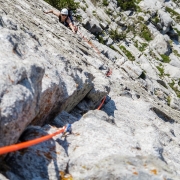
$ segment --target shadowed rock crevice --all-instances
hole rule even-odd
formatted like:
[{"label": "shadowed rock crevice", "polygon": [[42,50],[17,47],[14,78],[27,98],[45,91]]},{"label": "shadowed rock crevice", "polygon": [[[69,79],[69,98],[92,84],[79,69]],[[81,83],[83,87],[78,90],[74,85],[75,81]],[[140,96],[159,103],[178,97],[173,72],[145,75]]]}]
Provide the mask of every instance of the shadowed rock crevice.
[{"label": "shadowed rock crevice", "polygon": [[159,118],[166,122],[168,122],[172,124],[175,123],[175,120],[168,116],[167,114],[155,107],[151,107],[153,108],[149,109],[156,113]]},{"label": "shadowed rock crevice", "polygon": [[[7,164],[11,167],[11,170],[7,170],[15,174],[23,179],[25,179],[30,180],[34,178],[41,179],[59,179],[60,177],[60,171],[65,172],[66,170],[66,166],[68,162],[68,159],[66,153],[67,153],[67,149],[63,149],[62,144],[60,146],[58,140],[58,136],[57,139],[52,139],[44,142],[38,145],[33,146],[26,149],[24,149],[14,153],[11,153],[6,159]],[[20,139],[21,142],[26,141],[47,135],[47,134],[52,133],[52,130],[50,126],[44,126],[43,128],[36,126],[29,126],[26,130],[22,135]],[[64,156],[65,157],[59,159],[57,155],[60,154]],[[23,171],[24,166],[26,169],[26,171]],[[6,175],[8,175],[8,172],[6,172]],[[35,168],[37,170],[32,170]],[[54,128],[53,132],[56,129]],[[18,167],[18,170],[15,169]],[[63,141],[64,143],[67,141]],[[50,170],[51,172],[48,171]]]}]

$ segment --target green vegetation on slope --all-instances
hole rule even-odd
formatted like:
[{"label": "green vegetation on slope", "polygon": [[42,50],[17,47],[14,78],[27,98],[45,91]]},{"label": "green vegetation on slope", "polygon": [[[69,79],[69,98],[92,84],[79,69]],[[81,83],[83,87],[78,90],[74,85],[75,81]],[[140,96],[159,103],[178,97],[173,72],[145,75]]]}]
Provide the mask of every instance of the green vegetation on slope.
[{"label": "green vegetation on slope", "polygon": [[135,46],[138,50],[139,48],[139,51],[143,52],[146,48],[148,45],[147,43],[140,43],[136,40],[134,43]]},{"label": "green vegetation on slope", "polygon": [[[174,87],[175,83],[174,81],[171,83],[169,83],[169,86],[173,89],[176,94],[179,99],[180,97],[180,92],[177,87]],[[178,82],[178,84],[179,84],[179,83]]]},{"label": "green vegetation on slope", "polygon": [[109,31],[110,37],[115,41],[116,40],[117,41],[122,40],[126,38],[126,34],[124,33],[118,33],[117,29],[115,30],[113,30]]},{"label": "green vegetation on slope", "polygon": [[109,4],[110,3],[106,0],[103,0],[103,4],[104,6],[108,6]]},{"label": "green vegetation on slope", "polygon": [[170,61],[169,56],[163,54],[159,55],[161,56],[164,63],[169,63]]},{"label": "green vegetation on slope", "polygon": [[118,7],[119,5],[122,9],[122,10],[126,11],[124,10],[132,9],[136,9],[136,5],[135,2],[137,1],[133,0],[127,0],[129,1],[125,0],[117,0]]},{"label": "green vegetation on slope", "polygon": [[166,7],[166,11],[168,12],[174,17],[175,21],[177,21],[179,24],[180,20],[180,14],[175,11],[172,9],[168,7]]},{"label": "green vegetation on slope", "polygon": [[69,8],[75,10],[78,8],[79,4],[79,3],[73,1],[75,0],[45,0],[45,1],[54,7],[60,10],[60,9],[65,8]]},{"label": "green vegetation on slope", "polygon": [[160,77],[162,77],[164,75],[164,71],[163,67],[158,66],[156,67],[160,73]]},{"label": "green vegetation on slope", "polygon": [[135,59],[135,57],[131,54],[132,53],[128,51],[124,46],[120,46],[120,48],[127,57],[129,60],[134,61]]}]

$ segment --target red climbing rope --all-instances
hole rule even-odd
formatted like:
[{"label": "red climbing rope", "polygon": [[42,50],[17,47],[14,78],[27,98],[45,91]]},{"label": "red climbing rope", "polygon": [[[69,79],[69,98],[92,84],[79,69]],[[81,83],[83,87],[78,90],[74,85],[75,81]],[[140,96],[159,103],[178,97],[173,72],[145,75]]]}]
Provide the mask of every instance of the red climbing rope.
[{"label": "red climbing rope", "polygon": [[98,54],[100,54],[100,52],[97,48],[97,47],[92,44],[92,42],[82,35],[82,34],[78,29],[78,31],[83,39],[93,48],[97,51]]},{"label": "red climbing rope", "polygon": [[66,126],[63,127],[63,128],[52,134],[49,134],[45,136],[32,140],[20,143],[13,145],[2,147],[0,149],[0,155],[8,153],[19,150],[25,148],[32,146],[45,141],[51,139],[52,137],[62,133],[66,130]]},{"label": "red climbing rope", "polygon": [[[80,35],[82,38],[83,39],[93,48],[97,51],[98,55],[100,55],[101,54],[97,47],[93,45],[93,43],[85,37],[84,37],[79,29],[78,30],[78,31]],[[106,74],[107,77],[110,77],[112,74],[112,69],[109,69],[107,73]]]},{"label": "red climbing rope", "polygon": [[106,99],[106,95],[102,100],[101,103],[97,109],[100,110],[104,103]]},{"label": "red climbing rope", "polygon": [[107,73],[106,74],[107,77],[110,77],[112,74],[112,69],[109,69]]}]

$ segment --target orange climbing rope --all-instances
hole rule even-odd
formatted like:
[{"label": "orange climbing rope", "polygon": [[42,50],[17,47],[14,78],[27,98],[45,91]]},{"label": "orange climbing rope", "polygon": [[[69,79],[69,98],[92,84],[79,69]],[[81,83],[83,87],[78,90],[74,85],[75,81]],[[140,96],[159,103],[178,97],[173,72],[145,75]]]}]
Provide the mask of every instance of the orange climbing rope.
[{"label": "orange climbing rope", "polygon": [[62,133],[66,130],[66,126],[63,127],[63,128],[54,133],[50,134],[47,135],[36,139],[20,143],[13,145],[2,147],[0,149],[0,155],[8,153],[19,150],[25,148],[32,146],[45,141],[51,139],[52,137]]},{"label": "orange climbing rope", "polygon": [[97,109],[100,110],[104,103],[106,99],[106,95],[102,100],[101,103]]},{"label": "orange climbing rope", "polygon": [[[0,155],[6,154],[11,152],[15,151],[32,146],[48,140],[52,138],[52,137],[65,132],[70,131],[70,127],[68,124],[68,127],[65,126],[58,131],[54,132],[56,133],[49,134],[45,136],[32,140],[16,144],[8,146],[2,147],[0,147]],[[99,55],[100,53],[100,52],[92,43],[92,42],[83,36],[81,32],[79,31],[80,34],[85,41],[92,47],[96,50]],[[106,99],[106,95],[102,100],[101,103],[97,109],[100,110],[102,107]],[[108,77],[112,74],[112,70],[110,68],[106,74],[107,78]]]}]

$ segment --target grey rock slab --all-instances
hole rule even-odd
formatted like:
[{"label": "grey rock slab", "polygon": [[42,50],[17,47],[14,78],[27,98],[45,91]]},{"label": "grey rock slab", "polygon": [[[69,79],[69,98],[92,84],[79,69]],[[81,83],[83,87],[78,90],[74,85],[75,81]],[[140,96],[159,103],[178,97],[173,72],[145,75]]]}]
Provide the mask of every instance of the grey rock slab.
[{"label": "grey rock slab", "polygon": [[93,72],[93,76],[95,77],[92,82],[93,84],[93,89],[87,94],[87,98],[91,100],[96,107],[97,103],[99,103],[99,100],[103,98],[105,96],[110,92],[110,82],[108,78],[104,75],[103,77],[102,74],[102,73],[96,70],[95,71],[92,67],[91,72]]},{"label": "grey rock slab", "polygon": [[123,64],[122,64],[121,68],[123,69],[127,72],[130,77],[134,78],[138,78],[142,73],[142,69],[133,62],[129,61],[127,61]]},{"label": "grey rock slab", "polygon": [[[86,71],[81,71],[74,69],[74,71],[72,70],[69,75],[65,72],[62,71],[59,75],[59,77],[54,74],[54,78],[46,77],[50,80],[45,82],[47,84],[45,89],[43,89],[43,92],[41,100],[41,110],[39,115],[37,118],[38,123],[39,123],[38,119],[44,120],[49,117],[47,116],[52,114],[49,113],[56,113],[61,111],[64,110],[68,112],[72,110],[87,94],[93,87],[92,80],[92,75],[90,74]],[[54,102],[55,104],[56,102],[57,106],[54,107]],[[58,105],[58,104],[62,104],[60,108]],[[55,84],[51,82],[56,81]],[[76,98],[73,97],[76,96]],[[57,80],[60,79],[59,81]]]},{"label": "grey rock slab", "polygon": [[172,79],[179,79],[180,77],[179,73],[180,69],[180,68],[173,66],[169,64],[165,64],[164,67],[164,71],[167,75],[168,73]]},{"label": "grey rock slab", "polygon": [[[170,65],[163,63],[165,71],[169,76],[159,77],[157,67],[161,62],[157,61],[161,58],[159,54],[168,54],[172,51],[168,44],[170,40],[167,35],[162,37],[161,33],[169,32],[174,22],[164,10],[164,0],[140,1],[140,5],[146,12],[145,21],[163,9],[160,15],[162,29],[161,32],[151,23],[147,25],[155,39],[152,43],[151,49],[155,57],[150,56],[148,47],[145,52],[148,57],[138,55],[138,51],[132,46],[128,48],[136,57],[136,63],[128,61],[126,55],[118,48],[119,44],[112,44],[116,51],[98,42],[95,36],[79,25],[79,32],[75,34],[58,22],[58,18],[52,14],[44,14],[43,10],[49,10],[53,8],[44,1],[15,0],[6,0],[6,2],[0,1],[0,54],[1,59],[0,64],[0,106],[1,110],[0,133],[1,146],[30,139],[45,134],[56,131],[55,127],[47,126],[42,128],[29,127],[19,140],[19,137],[29,124],[40,125],[49,122],[60,127],[68,123],[72,123],[74,134],[62,138],[58,136],[49,141],[30,148],[8,155],[10,169],[5,175],[11,180],[32,179],[60,179],[59,171],[68,171],[72,174],[74,179],[131,179],[136,180],[179,179],[180,162],[178,158],[179,150],[179,102],[174,91],[168,85],[173,79],[176,83],[174,87],[179,89],[178,83],[179,79],[178,59],[174,57],[172,52],[170,56],[171,60]],[[113,17],[106,14],[106,8],[99,7],[99,2],[95,6],[91,1],[87,0],[88,7],[85,12],[78,9],[78,15],[82,15],[83,25],[93,33],[100,32],[113,20],[113,29],[121,33],[117,26],[133,25],[136,15],[129,19],[125,14],[116,19],[118,10],[116,0],[108,1]],[[86,112],[97,107],[104,96],[107,96],[102,111],[94,111]],[[112,68],[113,74],[109,77],[104,76],[108,68]],[[179,43],[174,40],[173,49],[179,49]],[[145,70],[147,75],[143,79],[139,77]],[[174,95],[169,108],[168,97]],[[176,12],[180,11],[170,0],[171,7],[175,7]],[[134,35],[128,34],[127,40],[131,41]],[[82,36],[86,37],[89,42],[85,41]],[[102,71],[101,66],[106,67]],[[68,170],[68,159],[70,161]],[[108,29],[105,34],[108,36]],[[178,25],[174,26],[179,29]]]},{"label": "grey rock slab", "polygon": [[152,10],[150,11],[154,10],[154,11],[158,10],[162,8],[163,4],[161,1],[157,0],[147,1],[149,0],[144,0],[140,2],[139,5],[143,10]]},{"label": "grey rock slab", "polygon": [[108,41],[106,43],[107,46],[109,46],[113,44],[113,40],[110,38],[108,38]]},{"label": "grey rock slab", "polygon": [[176,67],[180,68],[180,61],[179,57],[178,57],[172,53],[173,54],[169,54],[171,55],[169,56],[171,60],[169,64],[175,67]]},{"label": "grey rock slab", "polygon": [[178,97],[172,96],[170,98],[170,107],[172,107],[172,108],[177,110],[180,111],[180,99]]},{"label": "grey rock slab", "polygon": [[99,46],[99,48],[100,52],[104,55],[110,60],[113,62],[117,60],[116,59],[120,58],[123,56],[117,52],[113,50],[109,47],[106,46],[102,44],[103,45]]},{"label": "grey rock slab", "polygon": [[109,16],[104,10],[104,9],[97,7],[96,8],[97,17],[100,19],[102,19],[100,20],[104,23],[106,23],[112,20],[110,18]]},{"label": "grey rock slab", "polygon": [[[130,178],[134,179],[138,179],[147,177],[149,179],[161,179],[162,175],[164,177],[177,177],[173,170],[166,166],[164,162],[157,158],[154,151],[154,155],[150,155],[143,158],[141,155],[141,150],[137,149],[145,148],[138,145],[137,139],[134,139],[131,131],[127,132],[127,128],[123,127],[119,123],[119,126],[113,125],[107,122],[108,116],[104,112],[96,110],[97,111],[91,111],[86,114],[77,122],[73,124],[74,131],[73,131],[75,135],[69,136],[68,141],[72,144],[69,147],[70,160],[69,165],[69,171],[72,175],[74,179],[89,179],[93,178],[102,179],[110,179],[108,178],[117,179],[123,176],[125,180]],[[153,173],[155,169],[158,171],[158,175]],[[134,155],[138,153],[138,157]],[[146,166],[143,165],[146,161]],[[128,141],[130,143],[128,146]]]},{"label": "grey rock slab", "polygon": [[117,24],[115,22],[111,22],[111,24],[109,26],[110,29],[114,31],[117,29]]},{"label": "grey rock slab", "polygon": [[100,25],[103,30],[106,29],[107,29],[108,25],[107,23],[100,22]]},{"label": "grey rock slab", "polygon": [[146,56],[142,55],[141,57],[136,60],[136,62],[138,62],[139,63],[141,68],[147,73],[145,74],[152,78],[154,79],[158,79],[158,76],[155,69],[154,68],[148,60]]},{"label": "grey rock slab", "polygon": [[[144,102],[142,101],[143,95],[140,91],[136,90],[139,95],[140,99],[132,101],[132,97],[117,97],[113,98],[113,93],[110,93],[111,101],[115,103],[105,105],[103,109],[111,109],[111,114],[107,114],[114,116],[114,120],[117,126],[122,128],[120,130],[126,132],[127,135],[131,135],[137,140],[141,147],[141,151],[145,151],[151,153],[155,155],[161,156],[162,155],[170,167],[174,166],[179,165],[179,161],[176,161],[174,156],[171,154],[165,154],[171,149],[176,148],[178,142],[176,137],[175,139],[171,133],[170,135],[170,130],[173,129],[177,132],[179,127],[179,123],[175,123],[179,120],[177,116],[174,120],[175,111],[170,112],[168,107]],[[158,155],[156,149],[161,148],[163,149],[163,153]],[[168,138],[169,140],[173,137],[173,144],[168,144]],[[144,146],[144,141],[147,141],[148,146]],[[164,139],[161,135],[165,133],[166,138]],[[163,142],[166,144],[159,144],[159,142]],[[149,111],[144,110],[149,108]],[[147,113],[141,113],[145,111]],[[167,127],[164,130],[163,127]],[[139,139],[138,137],[144,137]],[[150,132],[151,136],[148,135]],[[157,137],[159,139],[157,142]],[[132,94],[131,90],[130,92]],[[145,123],[146,124],[140,124]]]},{"label": "grey rock slab", "polygon": [[102,30],[101,26],[100,26],[98,21],[96,19],[92,19],[86,18],[84,22],[83,21],[83,26],[92,33],[101,33],[102,31]]},{"label": "grey rock slab", "polygon": [[160,54],[164,54],[169,55],[170,53],[170,49],[171,49],[168,41],[166,41],[166,38],[162,35],[161,34],[157,35],[154,39],[154,40],[149,43],[150,48],[153,49],[153,48]]},{"label": "grey rock slab", "polygon": [[[44,68],[38,63],[34,63],[24,61],[19,63],[15,61],[10,63],[1,62],[2,68],[7,68],[0,72],[3,73],[3,77],[9,81],[9,86],[3,86],[1,82],[1,106],[0,104],[1,110],[1,121],[0,125],[1,129],[0,135],[1,139],[1,146],[10,144],[16,142],[26,126],[31,122],[38,112],[39,97],[41,90],[41,81],[44,74]],[[4,133],[6,133],[6,138],[4,138]],[[34,76],[35,73],[38,76]],[[11,133],[8,132],[11,131]]]},{"label": "grey rock slab", "polygon": [[163,25],[163,33],[167,33],[169,31],[169,27],[172,25],[173,21],[173,20],[168,13],[165,12],[161,10],[158,11],[158,12],[161,22],[162,27]]}]

